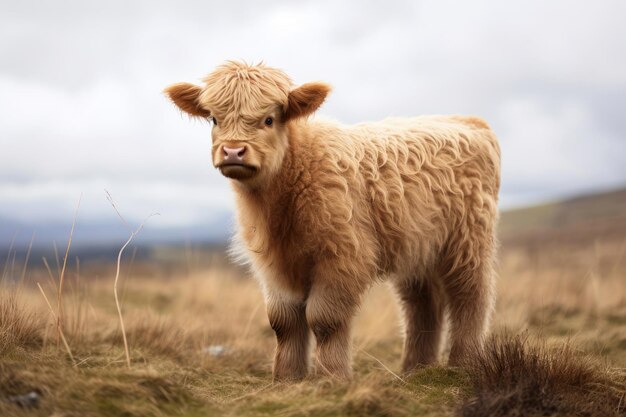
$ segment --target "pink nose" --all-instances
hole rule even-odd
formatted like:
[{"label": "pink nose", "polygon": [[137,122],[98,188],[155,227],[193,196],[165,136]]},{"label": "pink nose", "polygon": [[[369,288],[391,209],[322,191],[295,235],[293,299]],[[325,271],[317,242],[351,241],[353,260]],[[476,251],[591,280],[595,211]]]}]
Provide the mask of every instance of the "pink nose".
[{"label": "pink nose", "polygon": [[232,148],[225,146],[223,147],[224,159],[224,163],[237,163],[243,161],[243,157],[246,151],[245,147]]}]

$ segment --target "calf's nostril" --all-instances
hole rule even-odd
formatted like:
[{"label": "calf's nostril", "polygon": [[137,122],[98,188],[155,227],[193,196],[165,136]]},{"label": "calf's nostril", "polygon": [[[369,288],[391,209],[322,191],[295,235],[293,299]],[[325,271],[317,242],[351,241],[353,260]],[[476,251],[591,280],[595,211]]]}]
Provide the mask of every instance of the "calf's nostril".
[{"label": "calf's nostril", "polygon": [[246,149],[247,148],[243,147],[237,152],[237,155],[239,158],[243,157],[244,153],[245,154]]}]

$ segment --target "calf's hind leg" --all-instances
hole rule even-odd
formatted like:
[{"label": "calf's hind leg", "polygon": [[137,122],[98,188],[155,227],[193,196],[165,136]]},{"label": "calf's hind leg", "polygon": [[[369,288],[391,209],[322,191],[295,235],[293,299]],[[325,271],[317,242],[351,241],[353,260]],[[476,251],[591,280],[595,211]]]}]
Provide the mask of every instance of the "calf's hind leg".
[{"label": "calf's hind leg", "polygon": [[412,279],[395,283],[395,287],[399,295],[404,315],[405,327],[405,334],[402,369],[405,373],[422,366],[436,362],[439,353],[444,315],[444,304],[443,295],[439,283],[428,279],[422,280]]},{"label": "calf's hind leg", "polygon": [[493,253],[493,243],[489,242],[479,250],[470,262],[465,262],[463,266],[450,270],[446,275],[443,280],[448,302],[451,336],[451,349],[448,363],[453,366],[461,365],[464,359],[474,350],[482,350],[489,327],[495,297],[494,284],[495,276],[492,259]]}]

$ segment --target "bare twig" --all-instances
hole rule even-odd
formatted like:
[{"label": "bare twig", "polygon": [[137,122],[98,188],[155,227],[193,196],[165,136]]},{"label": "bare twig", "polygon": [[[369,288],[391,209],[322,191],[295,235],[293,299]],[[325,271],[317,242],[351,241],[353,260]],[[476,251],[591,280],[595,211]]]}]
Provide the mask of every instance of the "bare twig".
[{"label": "bare twig", "polygon": [[53,246],[56,264],[57,269],[57,273],[60,277],[61,271],[60,261],[59,257],[58,250],[57,246],[56,241],[53,240]]},{"label": "bare twig", "polygon": [[75,211],[72,226],[71,228],[67,246],[59,279],[59,284],[57,294],[57,310],[58,314],[57,321],[57,332],[61,332],[63,324],[64,315],[62,301],[62,294],[63,290],[65,273],[67,264],[68,255],[70,250],[78,212],[82,197],[82,193],[79,197],[78,203]]},{"label": "bare twig", "polygon": [[[37,285],[48,306],[53,319],[56,322],[58,322],[58,318],[53,309],[44,291],[39,282],[37,282]],[[60,333],[59,334],[62,341],[72,362],[76,368],[77,364],[72,354],[71,350],[63,333],[61,329],[59,329]]]},{"label": "bare twig", "polygon": [[121,295],[121,299],[123,303],[126,299],[127,290],[128,282],[129,282],[132,275],[134,264],[135,259],[137,251],[137,247],[134,247],[129,265],[127,269],[126,275],[126,279],[122,288]]},{"label": "bare twig", "polygon": [[78,256],[75,257],[76,269],[76,277],[75,284],[78,292],[79,291],[80,293],[80,260]]},{"label": "bare twig", "polygon": [[56,286],[52,271],[50,267],[46,257],[42,257],[42,260],[47,270],[48,274],[49,286],[50,284],[51,288],[56,289]]},{"label": "bare twig", "polygon": [[362,349],[358,350],[363,353],[377,362],[389,373],[394,377],[404,384],[406,384],[406,381],[394,372],[381,361],[377,358],[369,353]]},{"label": "bare twig", "polygon": [[[43,264],[44,264],[48,273],[48,281],[50,288],[54,291],[56,288],[56,286],[52,271],[50,267],[46,257],[42,257]],[[46,329],[44,335],[44,342],[42,346],[42,350],[43,349],[47,346],[49,333],[50,330],[50,326],[46,326]],[[57,348],[58,346],[59,339],[58,337],[58,333],[56,333],[57,337]],[[53,323],[54,326],[57,323]]]},{"label": "bare twig", "polygon": [[117,261],[117,267],[116,274],[114,282],[114,296],[119,318],[121,330],[122,333],[127,365],[129,369],[131,367],[130,356],[123,318],[123,317],[119,301],[117,287],[118,282],[119,278],[121,258],[123,252],[126,247],[131,241],[135,235],[133,232],[129,238],[119,251]]},{"label": "bare twig", "polygon": [[[156,215],[160,215],[157,213],[153,213],[146,218],[135,231],[132,231],[130,236],[124,245],[123,245],[118,254],[117,261],[116,274],[114,282],[114,296],[119,318],[123,340],[126,358],[126,363],[128,368],[131,368],[130,354],[125,329],[125,327],[117,290],[121,266],[121,259],[124,249],[130,244],[132,240],[143,228],[148,219]],[[130,227],[117,208],[110,193],[106,190],[105,191],[108,200],[120,218],[126,225],[131,230]]]},{"label": "bare twig", "polygon": [[25,278],[28,264],[31,253],[34,240],[35,236],[35,233],[33,232],[29,245],[26,255],[22,272],[20,279],[20,285],[23,285]]},{"label": "bare twig", "polygon": [[110,203],[116,212],[119,217],[125,225],[130,232],[132,233],[132,229],[130,226],[126,221],[117,208],[109,191],[105,189],[104,191],[105,191],[107,199]]},{"label": "bare twig", "polygon": [[257,304],[250,314],[243,332],[242,332],[241,336],[239,339],[240,343],[241,342],[246,339],[250,329],[252,322],[256,315],[259,309],[264,305],[263,301],[262,301],[258,303]]}]

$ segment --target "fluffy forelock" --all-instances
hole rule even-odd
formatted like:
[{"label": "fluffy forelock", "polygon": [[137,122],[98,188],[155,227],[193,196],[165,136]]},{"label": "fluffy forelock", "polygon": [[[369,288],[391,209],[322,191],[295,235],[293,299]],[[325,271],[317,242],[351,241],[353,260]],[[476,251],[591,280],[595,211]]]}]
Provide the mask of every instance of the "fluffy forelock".
[{"label": "fluffy forelock", "polygon": [[290,78],[281,70],[265,66],[263,63],[252,65],[242,62],[228,61],[202,80],[206,83],[200,98],[201,103],[213,113],[222,117],[222,122],[228,123],[237,118],[254,120],[277,105],[286,106],[288,99],[288,95],[292,85]]}]

